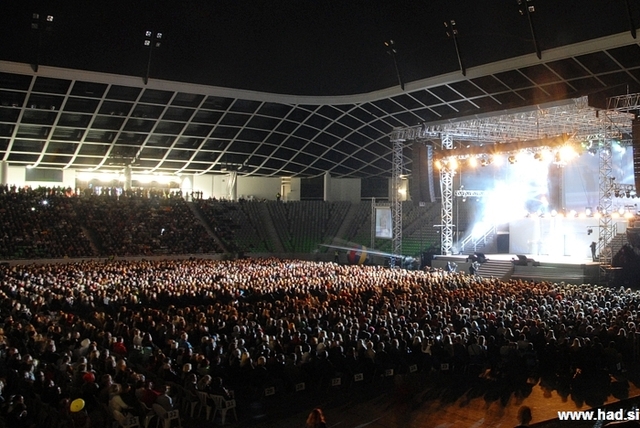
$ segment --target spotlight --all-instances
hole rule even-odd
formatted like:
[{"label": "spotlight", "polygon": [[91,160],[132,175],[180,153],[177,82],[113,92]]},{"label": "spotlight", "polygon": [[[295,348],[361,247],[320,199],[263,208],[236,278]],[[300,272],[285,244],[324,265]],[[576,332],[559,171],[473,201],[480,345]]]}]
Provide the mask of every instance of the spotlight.
[{"label": "spotlight", "polygon": [[516,162],[516,157],[514,155],[510,155],[508,158],[508,162],[511,164],[515,164]]},{"label": "spotlight", "polygon": [[591,207],[586,207],[585,212],[586,216],[588,217],[592,217],[593,215],[593,211]]},{"label": "spotlight", "polygon": [[539,161],[543,161],[543,157],[541,152],[536,152],[534,155],[534,159]]},{"label": "spotlight", "polygon": [[593,229],[590,228],[588,229],[587,230],[588,235],[591,235],[593,233]]}]

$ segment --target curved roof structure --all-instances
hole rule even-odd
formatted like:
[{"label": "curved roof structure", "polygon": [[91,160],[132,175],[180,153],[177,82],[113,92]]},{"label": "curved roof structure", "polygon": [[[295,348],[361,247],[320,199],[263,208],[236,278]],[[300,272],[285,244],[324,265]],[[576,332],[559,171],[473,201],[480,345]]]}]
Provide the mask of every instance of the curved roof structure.
[{"label": "curved roof structure", "polygon": [[[186,6],[176,2],[112,2],[81,8],[75,0],[60,5],[11,3],[0,21],[0,36],[13,42],[0,45],[0,157],[11,164],[40,167],[103,170],[130,164],[136,171],[194,174],[235,170],[241,175],[314,177],[328,172],[337,177],[389,177],[391,173],[391,132],[425,123],[432,126],[505,113],[516,107],[520,111],[542,105],[562,105],[564,101],[590,94],[615,94],[640,92],[640,47],[634,30],[640,21],[640,7],[634,2],[549,2],[531,0],[498,5],[493,2],[411,1],[396,5],[381,1],[363,3],[328,1],[320,2],[271,2],[269,7],[234,1],[195,1]],[[411,155],[406,150],[406,167],[410,171]]]}]

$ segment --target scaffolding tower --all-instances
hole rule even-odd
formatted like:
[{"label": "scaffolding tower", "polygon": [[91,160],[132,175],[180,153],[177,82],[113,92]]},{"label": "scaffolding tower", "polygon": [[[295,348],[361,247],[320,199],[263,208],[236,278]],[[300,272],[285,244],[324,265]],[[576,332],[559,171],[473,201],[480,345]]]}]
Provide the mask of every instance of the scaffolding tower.
[{"label": "scaffolding tower", "polygon": [[390,266],[394,268],[396,261],[396,257],[402,254],[402,238],[403,228],[402,219],[402,203],[400,193],[402,181],[403,163],[403,151],[404,141],[397,140],[393,142],[393,157],[392,188],[391,206],[392,216],[392,249],[393,255],[390,261]]},{"label": "scaffolding tower", "polygon": [[[445,255],[451,255],[453,244],[453,179],[455,172],[448,164],[443,164],[440,170],[441,204],[441,222],[440,226],[441,244],[441,253]],[[453,149],[453,139],[450,135],[446,134],[441,136],[441,141],[443,150],[449,150]]]}]

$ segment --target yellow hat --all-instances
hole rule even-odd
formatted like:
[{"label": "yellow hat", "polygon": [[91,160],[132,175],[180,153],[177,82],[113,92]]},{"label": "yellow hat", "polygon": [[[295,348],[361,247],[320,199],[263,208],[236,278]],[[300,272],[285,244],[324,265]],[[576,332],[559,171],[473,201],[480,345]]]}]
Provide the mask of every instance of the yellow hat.
[{"label": "yellow hat", "polygon": [[78,398],[78,399],[73,400],[70,405],[70,411],[74,413],[77,412],[81,411],[84,407],[86,402],[82,399]]}]

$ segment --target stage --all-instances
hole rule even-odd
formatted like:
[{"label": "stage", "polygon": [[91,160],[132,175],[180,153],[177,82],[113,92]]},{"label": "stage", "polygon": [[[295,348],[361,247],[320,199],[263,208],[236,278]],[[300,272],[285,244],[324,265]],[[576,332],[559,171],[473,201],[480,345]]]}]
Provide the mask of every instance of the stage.
[{"label": "stage", "polygon": [[[493,277],[505,280],[514,279],[521,279],[531,281],[540,281],[563,282],[573,284],[599,284],[604,285],[608,282],[607,278],[600,278],[600,263],[595,262],[588,258],[572,256],[551,256],[519,254],[520,258],[515,254],[485,254],[486,262],[480,264],[475,274],[484,277]],[[459,272],[469,273],[472,262],[467,255],[435,255],[431,263],[432,267],[446,270],[449,262],[455,263]]]}]

